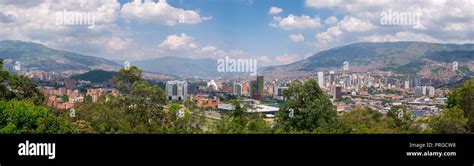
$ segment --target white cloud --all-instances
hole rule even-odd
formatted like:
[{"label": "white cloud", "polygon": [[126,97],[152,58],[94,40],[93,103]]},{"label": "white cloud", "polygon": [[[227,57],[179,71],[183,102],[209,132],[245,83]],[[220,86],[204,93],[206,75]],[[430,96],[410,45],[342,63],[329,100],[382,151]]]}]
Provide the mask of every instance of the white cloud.
[{"label": "white cloud", "polygon": [[373,35],[365,37],[361,37],[362,42],[363,41],[376,42],[387,42],[406,41],[416,41],[435,42],[439,42],[441,41],[430,36],[423,34],[419,34],[408,32],[399,32],[394,35]]},{"label": "white cloud", "polygon": [[192,49],[197,48],[197,46],[195,43],[193,38],[183,33],[180,36],[176,35],[169,35],[159,46],[159,48],[167,50],[173,50]]},{"label": "white cloud", "polygon": [[108,26],[115,23],[120,6],[120,4],[114,0],[92,1],[86,1],[74,0],[68,1],[68,3],[58,0],[46,0],[41,2],[35,1],[34,5],[23,6],[16,3],[7,3],[7,1],[0,5],[0,16],[8,18],[5,22],[3,19],[0,23],[2,27],[7,26],[15,27],[13,29],[26,33],[31,32],[41,32],[50,31],[61,32],[82,29],[86,26],[63,26],[56,24],[59,14],[63,14],[64,12],[85,13],[90,13],[94,18],[95,24],[99,26]]},{"label": "white cloud", "polygon": [[202,19],[205,21],[210,20],[214,17],[210,16],[204,16],[206,17],[202,17]]},{"label": "white cloud", "polygon": [[362,32],[372,30],[376,28],[376,26],[368,21],[366,20],[362,20],[357,18],[346,16],[342,21],[338,23],[338,26],[349,32]]},{"label": "white cloud", "polygon": [[199,50],[205,53],[212,53],[216,51],[218,49],[216,47],[211,45],[208,45],[204,47]]},{"label": "white cloud", "polygon": [[[305,6],[313,8],[330,8],[338,10],[340,10],[348,12],[359,12],[372,11],[377,10],[383,7],[388,6],[391,4],[398,3],[398,2],[391,0],[305,0]],[[411,3],[400,1],[399,3],[403,4],[402,3],[410,5]]]},{"label": "white cloud", "polygon": [[442,29],[444,31],[449,31],[447,32],[454,31],[462,31],[460,32],[470,31],[472,32],[474,28],[474,21],[471,25],[463,23],[454,23],[448,24],[443,26]]},{"label": "white cloud", "polygon": [[335,40],[337,40],[343,33],[338,26],[335,26],[330,28],[325,32],[321,32],[316,34],[316,37],[318,40],[320,47],[324,48],[328,46],[329,44]]},{"label": "white cloud", "polygon": [[[61,0],[36,0],[18,1],[9,0],[0,2],[0,32],[2,40],[4,39],[28,41],[44,44],[49,47],[77,52],[83,54],[99,56],[107,58],[113,58],[116,54],[111,52],[118,50],[123,50],[124,44],[131,41],[126,34],[120,31],[116,23],[120,9],[120,4],[115,0],[90,1],[76,0],[65,1]],[[89,30],[88,25],[65,25],[57,24],[56,20],[64,11],[85,14],[89,14],[94,20],[94,28]],[[93,45],[98,42],[102,44]]]},{"label": "white cloud", "polygon": [[321,25],[321,21],[318,15],[313,18],[310,18],[312,17],[306,15],[296,16],[295,16],[291,14],[289,16],[285,18],[277,17],[273,17],[273,22],[270,22],[269,26],[276,28],[281,28],[285,30],[300,29],[315,28],[319,28]]},{"label": "white cloud", "polygon": [[288,64],[294,62],[301,59],[300,58],[300,57],[296,55],[292,55],[287,53],[282,54],[284,55],[276,56],[275,59],[276,61],[281,64]]},{"label": "white cloud", "polygon": [[350,33],[351,32],[357,33],[369,31],[377,28],[377,27],[368,21],[366,21],[356,18],[348,16],[346,16],[339,22],[336,25],[329,28],[324,32],[320,32],[316,34],[316,38],[318,39],[319,45],[323,48],[329,46],[332,42],[337,41],[338,41],[341,36],[346,32]]},{"label": "white cloud", "polygon": [[273,14],[277,14],[283,12],[283,8],[282,10],[281,8],[272,6],[269,11],[268,14],[273,15]]},{"label": "white cloud", "polygon": [[153,23],[157,23],[169,26],[174,26],[179,23],[186,24],[196,24],[206,20],[212,19],[212,17],[202,17],[197,11],[191,10],[187,10],[174,7],[168,4],[166,0],[159,0],[159,2],[154,2],[149,0],[143,1],[145,2],[136,1],[128,3],[122,5],[121,13],[123,18],[126,20],[136,20],[142,22]]},{"label": "white cloud", "polygon": [[289,35],[289,38],[294,42],[298,43],[299,42],[303,42],[305,40],[303,35],[299,34],[293,34]]},{"label": "white cloud", "polygon": [[273,61],[271,57],[267,56],[260,56],[257,58],[258,62],[260,62],[264,64],[271,64]]},{"label": "white cloud", "polygon": [[257,58],[256,56],[241,49],[237,49],[223,50],[214,45],[210,44],[197,43],[194,38],[183,33],[179,35],[170,35],[165,38],[158,47],[148,51],[147,54],[150,56],[146,57],[139,57],[142,59],[149,59],[161,57],[166,56],[177,56],[190,58],[197,59],[208,58],[215,59],[228,57],[235,58]]},{"label": "white cloud", "polygon": [[[458,0],[452,1],[446,0],[424,1],[408,1],[378,0],[305,0],[305,6],[318,9],[324,8],[355,18],[366,21],[365,23],[360,21],[350,22],[352,20],[347,20],[348,25],[345,26],[341,25],[341,31],[343,27],[354,32],[359,32],[358,27],[366,27],[365,31],[374,27],[366,22],[374,23],[380,23],[382,18],[382,13],[390,10],[399,13],[409,13],[420,12],[419,27],[403,26],[385,26],[379,27],[374,33],[387,37],[391,36],[396,37],[398,32],[407,32],[418,35],[426,35],[434,37],[442,41],[470,41],[474,35],[473,27],[474,23],[474,12],[472,12],[474,5],[474,0]],[[356,39],[358,35],[368,35],[366,34],[359,34],[347,33],[348,38]],[[353,27],[349,25],[354,25]]]},{"label": "white cloud", "polygon": [[98,45],[104,45],[114,50],[115,51],[121,51],[126,50],[131,43],[132,41],[131,39],[116,37],[105,37],[98,40],[90,41]]},{"label": "white cloud", "polygon": [[333,24],[337,23],[338,19],[334,16],[329,16],[331,17],[326,18],[325,23],[329,25],[335,25]]},{"label": "white cloud", "polygon": [[345,2],[342,0],[305,0],[305,6],[316,8],[327,8],[336,7],[341,4],[339,3]]}]

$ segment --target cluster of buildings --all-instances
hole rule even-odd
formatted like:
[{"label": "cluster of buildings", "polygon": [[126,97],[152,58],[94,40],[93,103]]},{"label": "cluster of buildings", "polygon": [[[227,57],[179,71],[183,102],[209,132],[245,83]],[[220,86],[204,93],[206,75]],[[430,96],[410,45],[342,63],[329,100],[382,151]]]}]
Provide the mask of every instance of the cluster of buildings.
[{"label": "cluster of buildings", "polygon": [[330,96],[338,112],[342,113],[356,108],[367,107],[385,114],[394,106],[402,105],[415,115],[421,117],[430,116],[438,112],[444,107],[445,97],[449,91],[445,89],[436,89],[433,85],[432,80],[428,80],[417,77],[411,77],[387,71],[377,71],[362,73],[350,73],[346,71],[338,72],[331,71],[327,72],[317,72],[316,76],[320,87]]},{"label": "cluster of buildings", "polygon": [[92,100],[92,102],[97,102],[100,96],[107,95],[105,94],[110,94],[114,96],[118,96],[119,94],[119,93],[118,89],[112,88],[99,88],[95,89],[92,88],[88,89],[87,90],[86,96],[90,96]]},{"label": "cluster of buildings", "polygon": [[44,96],[46,105],[54,108],[63,110],[73,108],[76,103],[83,102],[86,96],[90,96],[93,102],[97,102],[100,96],[107,94],[111,94],[115,96],[119,95],[119,90],[112,88],[105,88],[91,89],[93,88],[87,89],[87,93],[82,93],[77,90],[68,89],[64,87],[59,88],[49,87],[40,87],[40,91]]},{"label": "cluster of buildings", "polygon": [[[268,99],[274,99],[283,100],[283,92],[287,87],[274,86],[276,84],[263,81],[265,76],[257,76],[255,80],[244,81],[224,80],[226,81],[218,80],[210,80],[203,84],[198,85],[194,87],[185,81],[168,81],[166,84],[166,90],[167,100],[170,102],[179,102],[188,99],[194,102],[197,107],[206,109],[210,109],[222,112],[226,112],[235,110],[235,106],[224,101],[239,98],[243,99],[242,104],[248,106],[248,113],[264,113],[269,117],[273,117],[273,114],[279,110],[278,107],[269,103],[262,104],[261,100]],[[188,89],[197,89],[196,91],[188,92]]]},{"label": "cluster of buildings", "polygon": [[84,101],[84,94],[80,93],[78,90],[74,90],[63,88],[58,88],[58,89],[50,87],[41,87],[40,91],[44,96],[46,105],[50,107],[54,107],[54,108],[63,110],[65,109],[69,109],[73,107],[74,107],[75,103],[82,102]]},{"label": "cluster of buildings", "polygon": [[[198,98],[202,98],[207,95],[198,95],[200,94],[231,94],[237,96],[246,96],[252,99],[261,100],[265,96],[273,95],[274,92],[273,85],[265,85],[264,78],[263,76],[257,76],[256,80],[252,80],[247,82],[243,81],[231,81],[223,83],[224,82],[212,80],[208,81],[205,87],[196,87],[200,90],[195,94],[202,97],[195,97]],[[188,98],[188,83],[185,81],[179,81],[168,81],[166,84],[166,92],[168,101],[182,101]]]}]

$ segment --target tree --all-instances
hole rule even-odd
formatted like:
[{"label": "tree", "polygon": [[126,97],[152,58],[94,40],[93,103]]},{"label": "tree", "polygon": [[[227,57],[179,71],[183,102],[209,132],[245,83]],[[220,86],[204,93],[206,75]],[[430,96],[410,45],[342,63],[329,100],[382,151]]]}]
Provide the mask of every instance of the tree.
[{"label": "tree", "polygon": [[119,90],[123,93],[129,93],[130,90],[132,85],[136,82],[140,80],[141,80],[142,74],[142,70],[135,66],[132,66],[128,68],[121,68],[117,74],[117,75],[113,77],[113,80],[116,84]]},{"label": "tree", "polygon": [[0,59],[2,63],[0,67],[0,98],[3,99],[10,100],[14,99],[21,100],[30,100],[34,102],[35,104],[39,105],[43,103],[44,101],[44,97],[39,91],[36,84],[27,77],[22,75],[21,76],[15,75],[11,75],[6,71],[3,70],[3,60]]},{"label": "tree", "polygon": [[10,101],[0,101],[0,133],[14,134],[35,133],[53,133],[57,134],[62,133],[74,133],[74,128],[64,119],[55,116],[48,112],[47,108],[44,106],[36,106],[33,102],[29,101],[22,101],[12,100]]},{"label": "tree", "polygon": [[182,108],[179,104],[176,103],[170,104],[168,108],[167,117],[169,117],[169,120],[166,126],[166,131],[164,132],[177,134],[194,133],[201,133],[203,132],[202,128],[206,125],[206,119],[203,111],[201,110],[195,110],[195,112],[191,112],[190,110]]},{"label": "tree", "polygon": [[132,86],[130,93],[123,98],[123,103],[126,103],[128,106],[127,110],[127,114],[135,118],[129,120],[135,122],[131,124],[139,125],[143,125],[147,130],[146,132],[157,132],[161,126],[163,126],[165,122],[164,116],[163,107],[166,103],[166,96],[162,90],[156,85],[151,85],[145,81],[136,81]]},{"label": "tree", "polygon": [[141,75],[142,71],[135,66],[133,66],[128,69],[122,68],[114,78],[114,79],[122,93],[122,95],[118,96],[107,95],[101,96],[97,102],[92,102],[88,99],[76,106],[77,114],[74,124],[82,129],[89,129],[89,125],[96,133],[161,133],[165,131],[167,121],[165,113],[163,109],[166,103],[166,97],[163,91],[156,85],[152,85],[145,81],[141,80]]},{"label": "tree", "polygon": [[362,133],[366,134],[371,133],[397,133],[397,130],[390,127],[388,123],[386,118],[384,118],[382,114],[376,111],[374,111],[368,108],[359,108],[354,110],[342,113],[342,116],[338,117],[339,131],[343,133]]},{"label": "tree", "polygon": [[398,133],[417,133],[421,132],[421,128],[416,121],[412,119],[412,114],[409,112],[405,110],[407,109],[403,106],[393,106],[388,112],[386,118],[386,120],[390,128],[392,128],[398,130]]},{"label": "tree", "polygon": [[466,133],[468,132],[467,127],[467,125],[468,119],[464,117],[464,113],[463,110],[458,107],[454,107],[456,108],[451,108],[445,109],[439,114],[435,116],[430,120],[429,124],[432,129],[433,133],[446,134],[459,134]]},{"label": "tree", "polygon": [[23,100],[27,99],[32,101],[36,104],[39,105],[43,103],[44,101],[44,97],[39,91],[36,87],[38,86],[35,83],[25,76],[23,76],[11,75],[7,83],[11,86],[10,87],[14,93],[16,99]]},{"label": "tree", "polygon": [[336,111],[335,106],[333,106],[329,98],[319,87],[315,80],[310,79],[304,82],[296,81],[292,83],[288,89],[283,92],[284,97],[288,99],[286,102],[277,114],[277,127],[280,132],[308,132],[330,130],[336,122]]},{"label": "tree", "polygon": [[131,125],[125,121],[127,117],[124,112],[120,105],[115,106],[111,106],[107,104],[102,101],[96,102],[86,102],[77,104],[75,107],[76,114],[74,118],[71,118],[75,127],[82,133],[83,127],[88,128],[88,127],[83,125],[90,125],[91,128],[93,128],[94,133],[132,133],[133,129]]},{"label": "tree", "polygon": [[81,134],[88,134],[97,133],[94,130],[94,129],[89,122],[83,120],[80,120],[73,122],[72,125],[76,130],[76,133]]},{"label": "tree", "polygon": [[448,96],[447,107],[448,108],[453,108],[458,107],[463,110],[464,114],[464,115],[468,120],[468,131],[474,132],[474,82],[474,78],[464,83],[464,85],[463,86],[455,90]]},{"label": "tree", "polygon": [[166,102],[166,97],[165,93],[157,86],[155,85],[151,85],[147,82],[145,81],[136,81],[132,86],[130,93],[129,95],[128,93],[128,102],[126,103],[135,104],[135,108],[141,110],[162,110]]},{"label": "tree", "polygon": [[[97,102],[87,101],[76,106],[76,116],[74,124],[79,127],[87,127],[88,124],[96,133],[161,133],[166,131],[168,123],[163,108],[166,103],[165,94],[158,86],[152,85],[145,81],[135,81],[129,90],[129,93],[118,96],[107,95],[101,96]],[[80,120],[85,121],[79,123]]]},{"label": "tree", "polygon": [[248,114],[246,110],[248,109],[237,101],[238,100],[234,100],[229,102],[235,106],[235,110],[231,112],[218,121],[213,124],[212,129],[214,133],[236,134],[253,133],[271,133],[272,130],[269,124],[264,121],[261,114]]},{"label": "tree", "polygon": [[9,73],[6,71],[0,70],[0,98],[3,99],[9,100],[15,98],[15,93],[14,95],[13,91],[9,90],[7,86],[8,86],[8,81],[10,77]]}]

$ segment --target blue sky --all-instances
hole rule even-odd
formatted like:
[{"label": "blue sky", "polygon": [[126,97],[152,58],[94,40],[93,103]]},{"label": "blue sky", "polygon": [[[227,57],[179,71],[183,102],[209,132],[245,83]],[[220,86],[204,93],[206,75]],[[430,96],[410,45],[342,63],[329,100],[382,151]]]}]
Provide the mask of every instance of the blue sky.
[{"label": "blue sky", "polygon": [[[317,15],[328,16],[328,10],[316,10],[306,9],[304,5],[304,1],[286,0],[259,0],[255,1],[245,0],[231,0],[227,1],[217,0],[208,1],[202,0],[198,1],[186,0],[167,1],[172,6],[188,10],[199,10],[200,14],[204,16],[212,16],[212,20],[203,23],[191,25],[179,25],[171,27],[159,24],[147,23],[144,24],[135,22],[133,24],[121,23],[122,26],[128,26],[132,29],[136,29],[140,31],[154,31],[151,35],[143,35],[137,36],[137,40],[146,43],[158,43],[171,34],[179,34],[184,33],[195,38],[197,43],[209,43],[226,50],[238,49],[247,50],[250,54],[269,55],[278,55],[286,53],[303,54],[309,51],[314,52],[317,50],[308,48],[304,45],[295,43],[288,39],[289,32],[277,28],[273,28],[268,25],[274,15],[268,15],[269,9],[273,6],[285,6],[284,11],[276,15],[287,17],[289,14],[300,15],[304,14],[313,16]],[[315,31],[313,28],[293,31],[305,34],[312,35]],[[128,1],[121,1],[121,3],[128,3]]]},{"label": "blue sky", "polygon": [[[356,42],[374,42],[419,41],[443,43],[473,43],[474,35],[473,29],[474,23],[474,0],[323,0],[159,0],[144,0],[140,1],[120,0],[27,0],[20,2],[13,0],[0,1],[0,40],[8,39],[37,42],[51,47],[109,59],[131,61],[152,59],[167,56],[179,56],[191,58],[210,58],[217,59],[226,57],[258,59],[259,65],[276,65],[289,63],[306,58],[322,50]],[[63,11],[85,14],[92,13],[95,22],[93,28],[86,28],[91,25],[69,25],[59,24],[57,19]],[[398,22],[398,14],[409,14],[413,18],[408,25]]]}]

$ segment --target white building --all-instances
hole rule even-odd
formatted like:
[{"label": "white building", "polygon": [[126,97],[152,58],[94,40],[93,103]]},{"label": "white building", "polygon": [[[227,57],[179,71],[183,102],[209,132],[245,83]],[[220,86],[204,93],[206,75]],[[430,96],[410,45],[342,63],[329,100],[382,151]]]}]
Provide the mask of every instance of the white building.
[{"label": "white building", "polygon": [[183,81],[169,81],[166,84],[167,101],[181,101],[186,99],[187,97],[187,82]]},{"label": "white building", "polygon": [[279,100],[284,100],[283,91],[289,88],[287,87],[277,87],[275,88],[274,89],[274,99]]},{"label": "white building", "polygon": [[415,89],[415,96],[419,97],[421,96],[434,97],[435,95],[435,88],[431,86],[417,86]]},{"label": "white building", "polygon": [[319,85],[322,90],[325,86],[324,85],[324,73],[322,72],[317,72],[318,82]]},{"label": "white building", "polygon": [[426,89],[426,95],[429,97],[434,97],[435,95],[435,88],[431,86],[427,86]]},{"label": "white building", "polygon": [[216,82],[214,80],[210,80],[212,81],[207,82],[207,87],[210,91],[211,90],[217,91],[218,87]]},{"label": "white building", "polygon": [[335,82],[335,72],[334,71],[330,71],[329,74],[329,81],[330,85],[333,85]]}]

